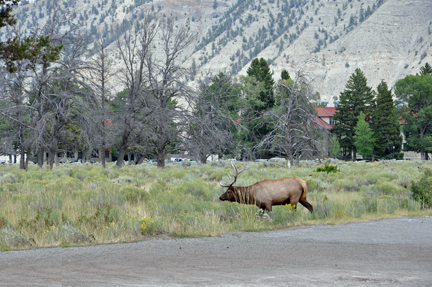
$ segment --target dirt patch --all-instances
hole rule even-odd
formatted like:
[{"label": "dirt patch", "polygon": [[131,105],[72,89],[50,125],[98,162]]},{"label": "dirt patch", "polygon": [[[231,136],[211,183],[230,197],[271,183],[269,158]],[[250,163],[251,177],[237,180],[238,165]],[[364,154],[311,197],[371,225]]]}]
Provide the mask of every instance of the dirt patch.
[{"label": "dirt patch", "polygon": [[400,218],[332,226],[320,225],[257,233],[234,233],[216,237],[180,239],[154,239],[136,243],[94,246],[77,248],[58,248],[5,252],[0,253],[0,286],[199,286],[286,286],[290,285],[301,286],[428,286],[432,279],[432,217],[424,218]]}]

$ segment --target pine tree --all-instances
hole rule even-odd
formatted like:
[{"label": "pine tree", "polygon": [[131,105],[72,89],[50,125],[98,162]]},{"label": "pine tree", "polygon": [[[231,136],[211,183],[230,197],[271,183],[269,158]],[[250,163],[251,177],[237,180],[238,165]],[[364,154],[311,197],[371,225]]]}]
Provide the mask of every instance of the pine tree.
[{"label": "pine tree", "polygon": [[260,94],[260,100],[265,104],[263,109],[268,109],[273,107],[275,101],[274,100],[273,89],[274,81],[267,62],[263,58],[259,59],[257,58],[252,61],[251,65],[247,71],[248,76],[253,76],[259,82],[264,83],[265,90]]},{"label": "pine tree", "polygon": [[[17,6],[20,1],[21,0],[11,0],[13,1],[0,0],[0,28],[6,26],[12,26],[16,24],[16,19],[15,21],[14,15],[11,15],[12,9],[13,6]],[[6,3],[7,1],[8,5],[6,7]]]},{"label": "pine tree", "polygon": [[[34,36],[26,37],[21,38],[17,36],[8,40],[6,43],[0,42],[0,61],[4,62],[9,73],[13,73],[17,71],[16,63],[17,61],[28,60],[26,69],[30,70],[34,70],[37,64],[42,64],[44,68],[50,67],[50,63],[59,60],[59,55],[64,45],[62,44],[55,47],[51,45],[50,36],[42,36],[38,37]],[[14,26],[16,23],[16,19],[11,14],[13,6],[17,6],[20,0],[16,0],[10,1],[0,0],[0,28],[6,26]],[[6,7],[6,1],[8,5]]]},{"label": "pine tree", "polygon": [[361,111],[359,115],[357,118],[357,124],[355,128],[354,145],[356,146],[358,153],[362,155],[364,157],[362,158],[368,157],[372,155],[374,150],[373,141],[373,137],[372,139],[373,132],[371,128],[370,127],[369,122],[364,119],[366,119],[366,115],[362,112]]},{"label": "pine tree", "polygon": [[290,79],[290,76],[287,70],[283,69],[285,70],[282,70],[281,75],[281,80],[286,80]]},{"label": "pine tree", "polygon": [[420,74],[423,75],[432,75],[432,67],[428,64],[430,63],[426,63],[425,66],[420,68]]},{"label": "pine tree", "polygon": [[403,132],[407,141],[407,150],[410,151],[420,152],[422,160],[428,160],[428,153],[432,152],[432,75],[426,74],[416,75],[409,75],[404,78],[397,81],[395,85],[395,93],[400,100],[408,102],[408,107],[403,110],[403,117],[405,121]]},{"label": "pine tree", "polygon": [[356,154],[356,147],[354,143],[355,128],[357,124],[360,112],[365,112],[369,117],[373,107],[374,95],[373,89],[367,86],[367,80],[362,71],[358,67],[350,77],[345,87],[345,89],[340,95],[338,110],[333,118],[337,123],[334,128],[334,132],[340,140],[341,147],[343,148],[344,156],[348,156],[353,151],[353,160],[355,160]]},{"label": "pine tree", "polygon": [[374,112],[372,120],[373,121],[374,141],[374,152],[376,156],[383,158],[393,158],[393,152],[400,153],[402,142],[402,138],[400,134],[400,128],[398,118],[395,114],[395,108],[392,96],[391,90],[389,90],[387,84],[383,81],[378,85],[377,90],[376,109]]},{"label": "pine tree", "polygon": [[341,147],[339,141],[335,135],[332,135],[334,136],[330,139],[330,143],[329,152],[330,157],[335,158],[340,156],[341,152]]}]

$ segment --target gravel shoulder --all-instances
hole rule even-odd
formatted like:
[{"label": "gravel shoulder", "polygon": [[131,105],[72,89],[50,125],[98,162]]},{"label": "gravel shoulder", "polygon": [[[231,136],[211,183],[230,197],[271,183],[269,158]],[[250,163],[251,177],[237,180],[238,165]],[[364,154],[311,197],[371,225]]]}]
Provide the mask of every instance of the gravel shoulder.
[{"label": "gravel shoulder", "polygon": [[432,216],[423,218],[398,218],[339,225],[319,225],[291,228],[277,231],[254,233],[231,233],[218,237],[175,239],[153,239],[135,243],[69,248],[56,248],[6,252],[0,253],[0,286],[249,286],[253,285],[270,286],[432,286]]}]

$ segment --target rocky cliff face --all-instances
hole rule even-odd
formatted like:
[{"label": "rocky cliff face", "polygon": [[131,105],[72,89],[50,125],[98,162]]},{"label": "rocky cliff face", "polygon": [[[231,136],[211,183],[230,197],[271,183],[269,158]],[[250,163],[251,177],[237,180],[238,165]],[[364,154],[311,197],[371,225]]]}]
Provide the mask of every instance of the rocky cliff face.
[{"label": "rocky cliff face", "polygon": [[[343,35],[336,41],[317,53],[301,53],[302,45],[294,45],[288,48],[287,55],[298,58],[299,65],[291,65],[289,70],[302,69],[310,73],[315,80],[315,89],[321,93],[321,99],[332,102],[334,96],[338,96],[343,89],[350,75],[356,68],[360,68],[365,73],[369,85],[376,88],[380,81],[384,80],[391,86],[399,79],[409,74],[414,74],[418,72],[420,67],[427,63],[432,61],[432,37],[430,33],[432,16],[432,1],[394,1],[385,2],[376,12],[350,32]],[[307,50],[308,41],[311,37],[306,30],[299,40],[303,37],[308,38],[303,41],[303,49]],[[279,56],[272,66],[276,72],[282,67],[278,62],[283,61],[283,57]]]},{"label": "rocky cliff face", "polygon": [[[186,25],[191,33],[196,33],[198,39],[181,56],[182,65],[189,67],[196,66],[194,81],[187,79],[194,85],[203,77],[220,72],[224,72],[236,76],[245,74],[253,58],[262,57],[269,62],[274,73],[274,78],[278,79],[282,70],[287,69],[292,77],[298,69],[308,73],[314,81],[314,89],[320,93],[322,101],[327,101],[332,105],[334,96],[339,96],[351,74],[357,68],[361,68],[368,79],[368,84],[374,88],[383,80],[391,86],[399,79],[408,74],[415,74],[427,62],[432,63],[432,1],[428,0],[238,0],[168,0],[164,1],[124,0],[77,0],[60,2],[53,0],[40,0],[35,3],[26,5],[17,9],[18,18],[22,20],[22,29],[29,31],[31,27],[45,22],[49,13],[55,5],[60,5],[71,10],[76,16],[73,21],[97,36],[103,36],[109,39],[112,56],[112,65],[117,66],[120,62],[114,40],[142,19],[143,15],[147,13],[161,18],[170,17],[176,21],[176,25]],[[0,35],[3,40],[8,36],[3,28]],[[154,53],[158,53],[160,41],[155,44]]]}]

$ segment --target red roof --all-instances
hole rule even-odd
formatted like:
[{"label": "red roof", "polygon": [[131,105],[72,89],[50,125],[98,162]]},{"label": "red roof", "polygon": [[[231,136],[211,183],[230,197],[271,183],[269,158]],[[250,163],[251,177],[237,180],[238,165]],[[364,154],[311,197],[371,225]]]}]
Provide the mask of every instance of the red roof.
[{"label": "red roof", "polygon": [[318,113],[318,117],[333,117],[336,112],[336,108],[334,107],[315,107]]},{"label": "red roof", "polygon": [[333,127],[333,126],[329,124],[322,119],[318,116],[317,115],[315,119],[318,124],[327,129],[332,129]]}]

